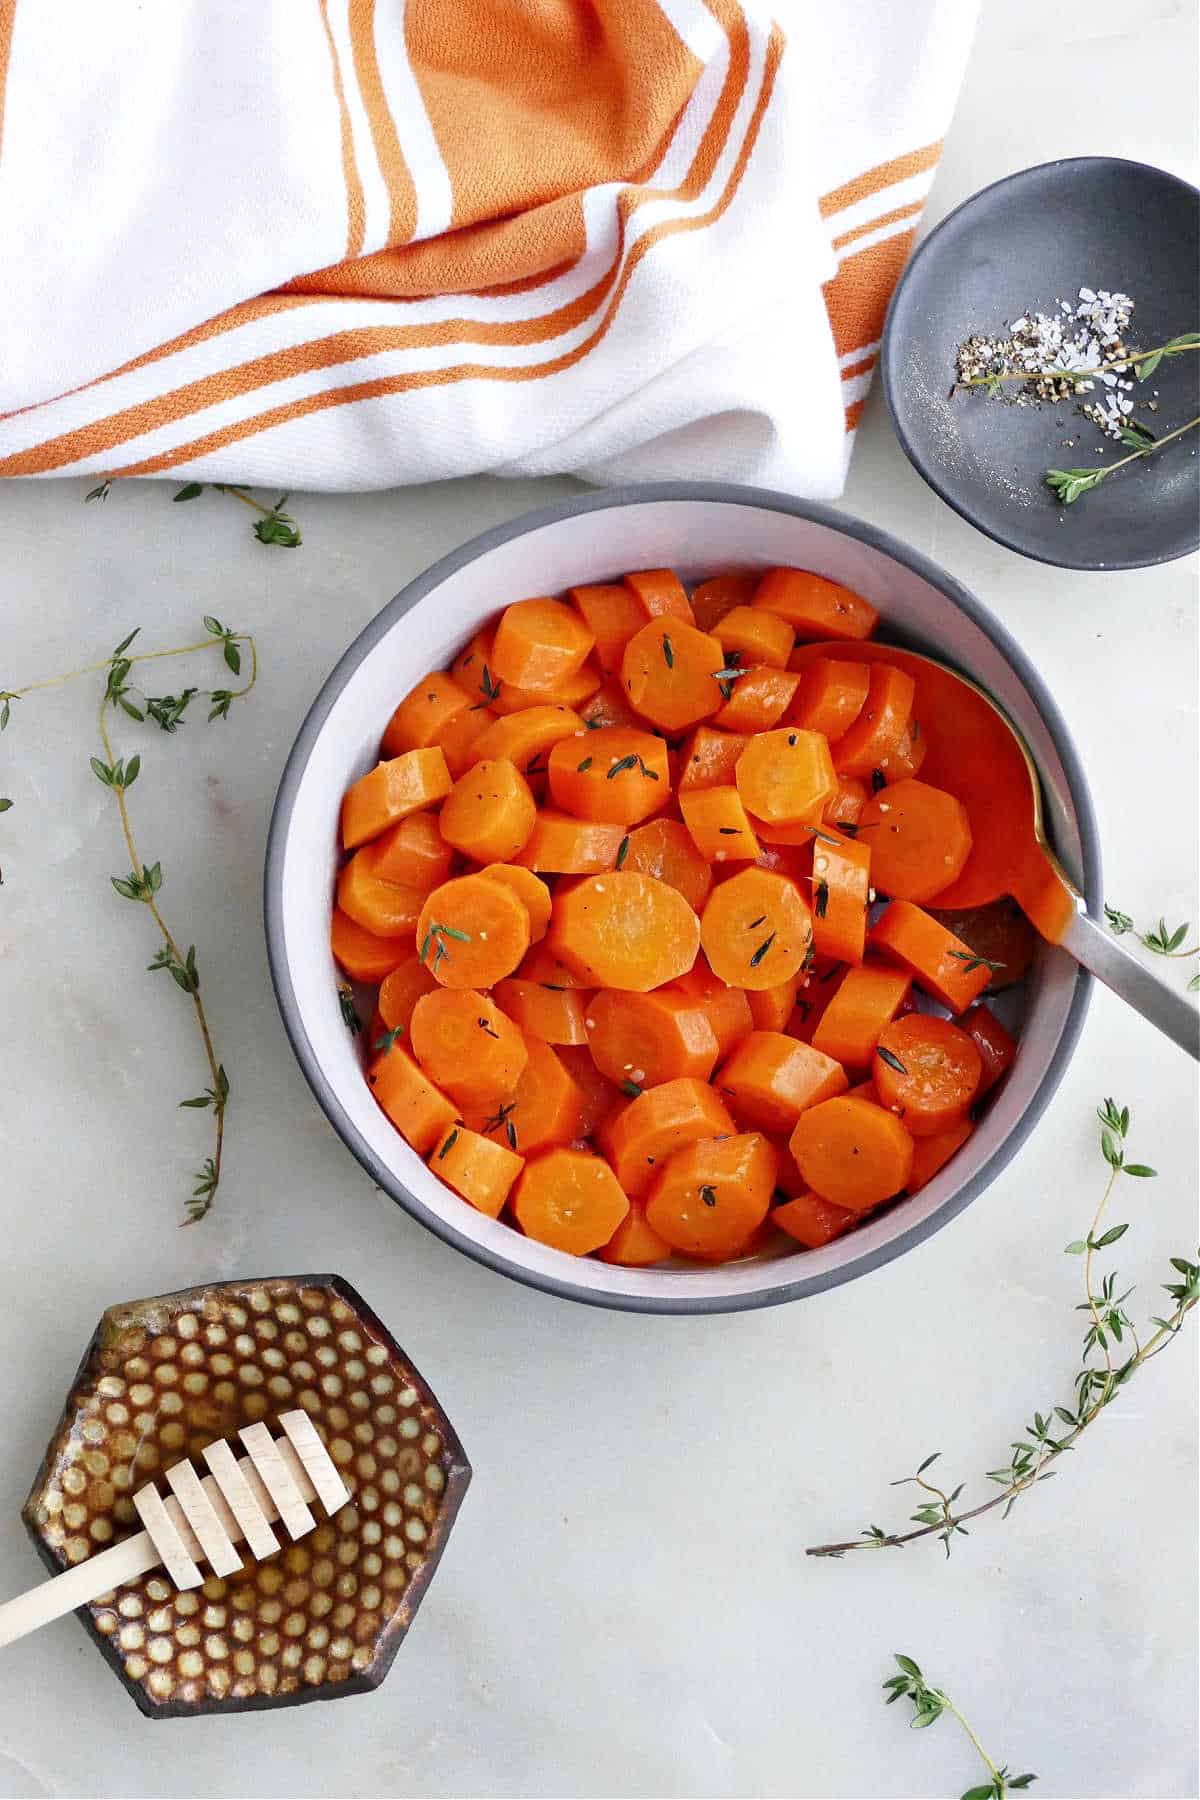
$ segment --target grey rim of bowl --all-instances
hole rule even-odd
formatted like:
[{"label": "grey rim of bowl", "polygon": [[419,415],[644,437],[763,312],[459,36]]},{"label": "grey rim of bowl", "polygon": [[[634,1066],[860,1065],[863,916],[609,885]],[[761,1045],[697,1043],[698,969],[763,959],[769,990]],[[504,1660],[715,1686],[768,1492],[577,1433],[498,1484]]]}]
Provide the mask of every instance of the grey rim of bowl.
[{"label": "grey rim of bowl", "polygon": [[910,464],[939,498],[976,530],[1015,553],[1050,566],[1090,573],[1119,573],[1172,561],[1192,553],[1200,544],[1200,535],[1177,552],[1161,556],[1136,556],[1119,560],[1110,559],[1101,567],[1081,566],[1067,558],[1047,555],[1026,545],[966,510],[931,472],[902,421],[895,394],[894,361],[894,323],[900,301],[924,253],[958,217],[986,195],[1050,169],[1067,170],[1101,162],[1118,164],[1145,172],[1183,188],[1194,197],[1200,197],[1200,191],[1185,180],[1153,165],[1135,160],[1103,156],[1084,156],[1054,160],[1017,171],[979,190],[944,217],[916,247],[894,289],[888,308],[880,350],[880,373],[886,405],[893,430]]},{"label": "grey rim of bowl", "polygon": [[926,558],[879,529],[829,507],[770,490],[729,484],[676,481],[633,485],[582,495],[533,511],[488,530],[446,555],[407,585],[359,634],[333,669],[308,712],[285,765],[270,824],[264,874],[264,916],[269,967],[284,1026],[304,1076],[335,1131],[374,1181],[433,1234],[487,1268],[546,1293],[612,1310],[673,1314],[714,1313],[753,1310],[825,1291],[882,1266],[929,1237],[956,1216],[990,1184],[1022,1146],[1058,1086],[1080,1034],[1091,993],[1091,977],[1080,967],[1065,1026],[1035,1097],[1016,1126],[980,1170],[927,1219],[843,1267],[751,1294],[659,1297],[595,1292],[518,1266],[455,1229],[411,1194],[358,1133],[326,1078],[303,1025],[286,958],[282,914],[282,879],[286,840],[296,796],[312,747],[334,702],[352,673],[399,617],[454,572],[500,544],[529,531],[581,513],[600,512],[642,502],[701,501],[780,512],[824,526],[865,543],[913,571],[957,605],[986,634],[1014,668],[1037,705],[1062,761],[1078,822],[1089,911],[1099,914],[1102,890],[1097,827],[1088,786],[1068,727],[1039,675],[1003,626],[968,590]]}]

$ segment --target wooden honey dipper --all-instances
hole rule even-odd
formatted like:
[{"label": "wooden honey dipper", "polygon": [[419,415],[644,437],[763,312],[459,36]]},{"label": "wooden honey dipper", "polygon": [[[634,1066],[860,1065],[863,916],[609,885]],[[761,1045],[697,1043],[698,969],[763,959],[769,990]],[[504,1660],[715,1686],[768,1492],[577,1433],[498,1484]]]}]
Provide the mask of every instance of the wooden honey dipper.
[{"label": "wooden honey dipper", "polygon": [[260,1561],[281,1549],[271,1523],[279,1519],[294,1541],[317,1527],[309,1503],[316,1499],[330,1517],[351,1499],[307,1412],[297,1409],[278,1415],[284,1435],[276,1440],[263,1422],[248,1425],[238,1432],[248,1454],[239,1459],[225,1439],[212,1442],[202,1453],[210,1473],[202,1477],[186,1458],[164,1472],[170,1492],[165,1500],[151,1483],[132,1496],[143,1530],[0,1606],[0,1648],[130,1581],[161,1564],[179,1591],[197,1587],[206,1579],[199,1563],[206,1561],[214,1576],[226,1578],[244,1565],[235,1543],[244,1540],[253,1558]]}]

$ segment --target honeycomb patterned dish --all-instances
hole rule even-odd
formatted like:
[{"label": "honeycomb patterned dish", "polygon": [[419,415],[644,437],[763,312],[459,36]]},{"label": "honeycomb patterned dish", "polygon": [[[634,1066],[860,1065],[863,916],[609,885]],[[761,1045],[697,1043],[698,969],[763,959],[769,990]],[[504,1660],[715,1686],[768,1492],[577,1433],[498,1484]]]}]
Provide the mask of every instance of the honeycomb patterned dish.
[{"label": "honeycomb patterned dish", "polygon": [[81,1619],[144,1714],[155,1717],[259,1708],[368,1691],[382,1682],[439,1560],[471,1474],[462,1446],[431,1391],[357,1293],[337,1276],[317,1275],[224,1283],[117,1306],[106,1311],[80,1366],[22,1516],[42,1559],[55,1574],[140,1529],[132,1493],[217,1438],[234,1438],[241,1427],[299,1406],[308,1412],[352,1497],[349,1505],[270,1559],[180,1593],[159,1569],[80,1609]]}]

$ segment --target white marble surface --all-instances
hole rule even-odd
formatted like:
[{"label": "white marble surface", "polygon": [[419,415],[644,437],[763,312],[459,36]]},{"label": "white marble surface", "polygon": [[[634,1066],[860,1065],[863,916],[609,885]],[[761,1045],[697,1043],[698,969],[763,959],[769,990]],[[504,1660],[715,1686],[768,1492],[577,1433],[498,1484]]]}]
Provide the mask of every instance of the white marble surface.
[{"label": "white marble surface", "polygon": [[[1083,1229],[1099,1188],[1092,1105],[1111,1092],[1134,1109],[1133,1146],[1162,1173],[1121,1196],[1121,1264],[1147,1314],[1167,1257],[1193,1241],[1196,1205],[1195,1081],[1184,1059],[1100,993],[1073,1065],[1037,1134],[987,1195],[925,1248],[856,1284],[790,1309],[691,1321],[608,1315],[526,1292],[456,1257],[375,1192],[322,1120],[287,1050],[268,987],[258,889],[265,829],[280,767],[307,702],[345,642],[409,576],[466,536],[570,487],[481,481],[367,498],[297,498],[306,544],[295,554],[260,549],[237,508],[215,496],[175,509],[163,487],[128,488],[85,510],[78,483],[0,487],[0,685],[18,685],[102,653],[136,623],[155,644],[187,639],[204,611],[259,633],[264,669],[254,704],[225,726],[148,739],[134,808],[145,851],[168,871],[163,903],[200,956],[208,1004],[235,1087],[227,1181],[218,1213],[194,1232],[176,1230],[186,1173],[206,1150],[203,1118],[174,1108],[199,1082],[193,1028],[176,991],[144,974],[148,921],[107,887],[124,865],[111,805],[89,772],[95,695],[84,685],[21,703],[0,748],[0,789],[18,803],[0,822],[0,1223],[4,1245],[0,1375],[0,1595],[18,1591],[39,1573],[16,1516],[82,1346],[104,1304],[217,1276],[335,1267],[363,1289],[437,1388],[475,1461],[476,1479],[447,1556],[389,1681],[377,1695],[326,1708],[154,1726],[141,1720],[72,1619],[5,1653],[0,1678],[0,1795],[874,1796],[958,1793],[980,1776],[951,1723],[913,1737],[878,1697],[892,1650],[907,1650],[956,1695],[997,1755],[1040,1772],[1039,1794],[1195,1795],[1195,1335],[1145,1372],[1061,1473],[1003,1524],[987,1519],[946,1568],[936,1547],[823,1564],[804,1560],[802,1546],[908,1510],[886,1484],[933,1448],[975,1494],[1032,1407],[1069,1396],[1079,1267],[1060,1248]],[[1101,818],[1109,897],[1141,919],[1197,917],[1196,570],[1185,564],[1110,578],[1057,573],[1020,560],[975,534],[927,492],[896,450],[874,397],[844,504],[934,556],[997,609],[1037,658],[1080,742]],[[1111,0],[1072,15],[1046,52],[1046,9],[1025,1],[988,8],[930,216],[1007,170],[1055,155],[1103,148],[1191,174],[1193,9],[1157,0],[1132,19]]]}]

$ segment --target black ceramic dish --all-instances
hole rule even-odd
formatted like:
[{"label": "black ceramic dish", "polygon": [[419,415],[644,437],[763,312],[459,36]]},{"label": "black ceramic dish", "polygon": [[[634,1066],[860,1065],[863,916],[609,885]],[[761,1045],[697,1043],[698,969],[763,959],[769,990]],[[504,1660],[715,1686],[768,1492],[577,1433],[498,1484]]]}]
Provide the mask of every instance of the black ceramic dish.
[{"label": "black ceramic dish", "polygon": [[[1053,312],[1059,299],[1074,301],[1081,285],[1128,293],[1137,304],[1127,342],[1147,349],[1200,326],[1200,193],[1186,182],[1148,165],[1106,157],[1083,157],[1044,164],[1007,177],[972,197],[944,220],[918,248],[892,298],[880,357],[885,395],[901,445],[921,476],[961,515],[995,540],[1031,558],[1071,569],[1118,570],[1164,562],[1193,551],[1200,540],[1200,430],[1121,471],[1067,507],[1041,481],[1045,469],[1102,466],[1130,453],[1080,415],[1078,399],[1034,408],[1004,404],[981,391],[951,393],[958,343],[974,333],[993,333],[1027,309]],[[1162,361],[1151,379],[1137,387],[1137,414],[1159,437],[1200,414],[1200,353]]]}]

